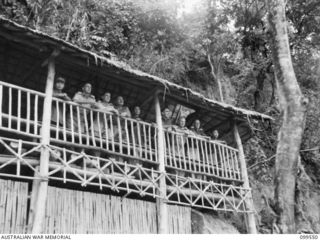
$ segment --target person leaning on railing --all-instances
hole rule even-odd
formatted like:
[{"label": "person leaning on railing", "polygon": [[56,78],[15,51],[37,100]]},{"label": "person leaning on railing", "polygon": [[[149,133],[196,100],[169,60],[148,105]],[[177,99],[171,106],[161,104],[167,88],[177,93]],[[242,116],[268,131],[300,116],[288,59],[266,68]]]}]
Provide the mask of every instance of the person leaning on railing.
[{"label": "person leaning on railing", "polygon": [[[115,108],[118,112],[118,115],[121,117],[127,118],[131,118],[131,114],[130,109],[126,106],[124,104],[124,100],[122,96],[118,96],[116,100],[115,107]],[[119,123],[116,119],[114,122],[114,133],[115,139],[119,140],[119,131],[121,131],[121,134],[124,139],[125,135],[125,125],[124,121],[120,119],[120,121]],[[118,126],[120,123],[120,127]]]},{"label": "person leaning on railing", "polygon": [[[51,115],[51,125],[55,126],[58,124],[59,126],[63,126],[64,122],[64,118],[63,107],[62,103],[57,101],[53,100],[52,104]],[[65,87],[65,78],[61,77],[58,77],[55,82],[53,90],[53,97],[66,101],[71,101],[71,98],[64,92],[63,91]],[[60,151],[56,150],[52,150],[54,151],[50,153],[50,161],[54,161],[62,155]]]},{"label": "person leaning on railing", "polygon": [[[71,101],[71,98],[66,94],[68,93],[63,92],[65,85],[65,79],[61,77],[58,77],[55,82],[54,88],[53,91],[53,97],[67,101]],[[51,122],[52,124],[56,124],[59,123],[59,125],[63,125],[63,110],[62,106],[58,101],[58,106],[56,102],[57,101],[53,101],[52,109],[51,114]]]},{"label": "person leaning on railing", "polygon": [[[78,114],[76,110],[72,111],[74,112],[69,114],[71,114],[73,118],[73,122],[71,124],[71,118],[68,118],[67,123],[68,128],[72,130],[71,125],[73,125],[74,132],[78,132],[80,128],[82,133],[85,133],[86,129],[89,130],[89,123],[88,118],[89,110],[86,111],[82,108],[80,108],[79,113],[79,117],[78,119]],[[82,87],[82,91],[77,92],[74,96],[72,100],[76,103],[80,105],[81,107],[90,108],[94,108],[96,104],[95,98],[94,95],[91,95],[92,87],[91,83],[87,83]],[[78,122],[80,122],[80,127],[78,123]]]},{"label": "person leaning on railing", "polygon": [[[124,100],[122,96],[118,96],[116,99],[115,108],[118,111],[118,115],[114,115],[112,119],[113,119],[113,133],[114,137],[113,140],[117,142],[122,142],[126,141],[126,132],[128,129],[126,131],[125,125],[125,119],[122,118],[131,118],[131,113],[128,107],[124,105]],[[115,160],[124,163],[124,158],[120,156],[115,156]],[[119,144],[119,149],[120,153],[122,153],[124,149],[120,149],[120,145]],[[126,172],[130,172],[130,168],[127,167]],[[121,140],[120,138],[121,135]]]},{"label": "person leaning on railing", "polygon": [[[203,161],[200,157],[201,155],[199,154],[203,154],[205,153],[200,153],[200,146],[202,143],[202,141],[197,139],[190,138],[189,145],[189,157],[199,165],[200,165],[200,162]],[[196,137],[204,137],[206,136],[202,127],[201,128],[201,123],[199,119],[196,119],[190,129]],[[201,175],[197,174],[196,174],[192,176],[198,179],[205,179],[205,177]],[[197,144],[198,141],[198,146]]]},{"label": "person leaning on railing", "polygon": [[223,144],[225,144],[227,143],[223,140],[219,140],[218,137],[219,139],[219,134],[218,129],[217,131],[216,129],[212,131],[211,136],[210,135],[211,140],[213,140],[217,142],[219,142]]},{"label": "person leaning on railing", "polygon": [[163,111],[162,113],[162,117],[163,127],[164,129],[171,130],[172,128],[173,123],[172,118],[172,113],[170,109],[166,107]]},{"label": "person leaning on railing", "polygon": [[142,120],[141,117],[141,110],[139,106],[135,106],[134,109],[133,119],[138,120],[136,121],[141,121]]},{"label": "person leaning on railing", "polygon": [[[175,159],[177,162],[177,158],[180,159],[179,162],[184,158],[186,154],[185,145],[186,144],[188,139],[188,135],[192,134],[192,132],[185,126],[186,122],[186,118],[184,117],[180,117],[179,119],[178,126],[174,125],[172,126],[172,130],[176,132],[177,133],[175,142],[173,148],[175,148],[175,152],[176,156]],[[185,177],[185,172],[183,171],[176,171],[176,174],[179,176]]]},{"label": "person leaning on railing", "polygon": [[[209,159],[212,160],[211,166],[212,164],[217,170],[221,170],[217,172],[220,173],[221,171],[222,166],[221,162],[223,158],[223,156],[219,153],[218,148],[212,148],[212,152],[210,153],[209,154]],[[217,143],[217,142],[222,144],[226,144],[226,142],[222,140],[218,140],[219,136],[219,131],[215,129],[211,132],[209,137],[207,138],[213,143]],[[211,178],[209,177],[208,181],[213,178]],[[216,145],[218,144],[213,144]]]},{"label": "person leaning on railing", "polygon": [[[104,113],[97,113],[93,122],[92,127],[94,131],[95,136],[99,137],[100,135],[104,137],[107,135],[108,140],[109,139],[113,138],[113,135],[111,131],[110,125],[112,124],[110,120],[107,115],[106,121],[107,119],[107,123],[105,123]],[[111,93],[107,92],[101,97],[101,100],[96,103],[94,107],[100,111],[111,114],[119,114],[118,110],[114,107],[114,105],[110,102],[111,98]],[[105,127],[109,126],[108,127],[108,128]],[[106,132],[107,129],[107,133]]]},{"label": "person leaning on railing", "polygon": [[190,130],[196,134],[201,136],[205,136],[205,134],[203,128],[201,127],[201,123],[199,119],[196,119],[193,123],[193,124],[190,128]]},{"label": "person leaning on railing", "polygon": [[[130,138],[132,139],[132,143],[134,144],[133,149],[134,147],[134,154],[135,154],[139,157],[143,156],[142,155],[138,141],[139,139],[139,134],[140,136],[140,145],[143,146],[144,146],[144,138],[141,138],[141,132],[142,128],[140,128],[137,126],[141,124],[139,122],[142,121],[141,114],[141,110],[139,106],[135,106],[133,110],[133,114],[132,118],[138,122],[134,122],[133,121],[133,125],[130,127],[133,128],[133,133],[134,137]],[[138,160],[138,159],[134,159],[129,162],[133,165],[137,165],[142,163]],[[137,178],[139,178],[139,174],[137,171],[135,174],[136,179]],[[133,140],[135,140],[135,144],[133,141]]]}]

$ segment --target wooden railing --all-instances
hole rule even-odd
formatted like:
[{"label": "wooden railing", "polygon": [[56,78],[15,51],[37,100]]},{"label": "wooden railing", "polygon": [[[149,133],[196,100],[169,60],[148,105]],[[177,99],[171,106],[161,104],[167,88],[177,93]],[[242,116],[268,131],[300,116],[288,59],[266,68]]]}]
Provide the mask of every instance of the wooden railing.
[{"label": "wooden railing", "polygon": [[241,181],[241,175],[239,163],[238,150],[222,143],[218,141],[211,140],[205,137],[189,133],[184,133],[166,130],[165,131],[166,155],[166,165],[170,168],[191,173],[201,174],[218,177],[227,180],[234,180]]},{"label": "wooden railing", "polygon": [[[39,168],[40,163],[39,156],[43,148],[49,151],[50,155],[50,161],[48,167],[48,180],[52,180],[56,182],[69,183],[83,187],[95,187],[101,190],[110,190],[122,195],[132,195],[151,198],[163,198],[166,202],[176,204],[215,210],[243,212],[252,212],[244,204],[248,196],[250,189],[237,185],[193,178],[185,177],[173,174],[160,172],[157,168],[150,167],[132,164],[116,160],[89,155],[84,152],[76,152],[64,147],[57,146],[25,141],[25,140],[0,137],[0,149],[5,151],[0,156],[0,177],[4,177],[8,178],[12,177],[29,180],[35,180],[42,178]],[[165,176],[166,184],[166,189],[161,191],[160,184],[160,179]]]},{"label": "wooden railing", "polygon": [[8,130],[11,132],[14,132],[26,134],[30,136],[39,137],[40,135],[39,128],[41,124],[42,112],[43,104],[45,95],[43,93],[24,88],[6,83],[0,81],[0,125],[1,129]]},{"label": "wooden railing", "polygon": [[[123,118],[118,115],[100,111],[95,109],[91,109],[83,107],[72,102],[67,102],[54,98],[53,100],[53,104],[56,114],[51,126],[52,132],[51,137],[53,141],[62,142],[68,142],[84,148],[92,147],[125,156],[153,162],[157,162],[157,152],[155,142],[157,133],[155,124],[151,124],[143,121],[139,121],[131,118]],[[62,117],[58,116],[62,113]]]},{"label": "wooden railing", "polygon": [[[104,112],[96,109],[85,108],[75,103],[53,98],[52,105],[52,111],[51,130],[51,137],[50,142],[70,147],[71,146],[78,147],[79,151],[89,149],[131,159],[131,164],[138,160],[144,163],[158,164],[157,135],[157,125],[129,118],[123,118],[118,115]],[[201,136],[173,131],[165,130],[165,162],[166,168],[171,174],[173,169],[185,177],[191,174],[199,174],[190,176],[202,179],[206,176],[212,176],[223,180],[242,181],[239,163],[239,155],[238,150],[217,141]],[[45,94],[9,84],[4,82],[0,82],[0,129],[39,138],[42,125],[41,118]]]}]

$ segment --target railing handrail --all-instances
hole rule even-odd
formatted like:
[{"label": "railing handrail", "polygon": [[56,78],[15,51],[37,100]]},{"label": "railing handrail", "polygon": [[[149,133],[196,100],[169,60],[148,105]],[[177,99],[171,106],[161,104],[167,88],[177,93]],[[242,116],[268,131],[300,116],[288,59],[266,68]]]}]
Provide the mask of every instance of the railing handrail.
[{"label": "railing handrail", "polygon": [[148,125],[152,127],[157,128],[157,124],[155,123],[151,123],[141,120],[137,120],[133,118],[125,117],[122,116],[115,113],[103,111],[98,109],[85,107],[80,104],[73,101],[67,101],[60,99],[56,97],[53,97],[53,101],[55,101],[68,104],[68,105],[72,105],[76,107],[90,111],[96,112],[97,113],[106,114],[118,117],[121,119],[125,120],[126,119],[130,121],[138,123],[141,122],[146,125]]},{"label": "railing handrail", "polygon": [[[165,129],[164,131],[168,133],[171,133],[177,135],[189,137],[202,141],[204,141],[215,144],[216,145],[230,149],[236,152],[238,152],[238,149],[232,147],[222,143],[220,141],[214,140],[209,137],[198,135],[194,133],[182,132],[179,132],[172,130]],[[191,130],[189,131],[191,132]]]},{"label": "railing handrail", "polygon": [[38,95],[42,96],[40,97],[45,97],[45,94],[41,92],[30,89],[29,89],[22,87],[12,84],[6,82],[0,81],[0,85],[1,85],[12,88],[23,91]]},{"label": "railing handrail", "polygon": [[[97,109],[85,107],[75,102],[71,101],[67,101],[54,97],[53,96],[53,100],[59,102],[64,103],[78,107],[82,109],[87,109],[85,110],[96,112],[96,113],[107,114],[119,117],[121,119],[126,119],[130,121],[138,123],[141,122],[146,125],[150,125],[152,127],[157,128],[157,124],[155,123],[149,123],[145,121],[141,120],[139,121],[133,118],[125,117],[123,117],[115,113],[107,112]],[[235,151],[238,152],[238,149],[232,147],[215,140],[210,139],[210,137],[201,136],[196,134],[190,134],[187,132],[184,133],[178,132],[171,130],[166,129],[163,131],[170,133],[172,133],[176,135],[187,135],[187,137],[192,137],[192,138],[204,141],[208,141],[209,142]],[[0,85],[2,85],[20,90],[45,97],[45,94],[41,92],[30,89],[29,89],[12,84],[6,82],[0,81]]]},{"label": "railing handrail", "polygon": [[[129,120],[133,122],[143,122],[143,124],[149,125],[152,127],[158,128],[156,123],[149,123],[142,120],[139,121],[133,118],[125,117],[123,117],[115,113],[107,112],[103,111],[98,109],[85,107],[73,101],[67,101],[60,99],[56,97],[52,97],[53,101],[55,101],[68,104],[68,105],[72,105],[79,108],[84,109],[98,113],[105,114],[109,114],[114,116],[118,116],[121,119],[125,119]],[[45,94],[41,92],[34,90],[26,88],[12,84],[6,82],[0,81],[0,85],[1,85],[19,90],[31,93],[37,95],[42,96],[40,97],[45,97]]]}]

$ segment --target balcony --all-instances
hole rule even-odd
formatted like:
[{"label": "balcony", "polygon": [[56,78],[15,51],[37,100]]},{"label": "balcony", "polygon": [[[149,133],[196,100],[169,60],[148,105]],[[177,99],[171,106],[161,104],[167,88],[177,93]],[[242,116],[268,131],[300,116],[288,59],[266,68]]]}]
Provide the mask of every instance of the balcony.
[{"label": "balcony", "polygon": [[[217,210],[244,212],[252,211],[245,207],[245,200],[250,190],[242,186],[243,182],[239,158],[239,151],[219,141],[212,140],[208,138],[187,133],[176,132],[172,130],[164,130],[164,141],[165,173],[159,171],[158,128],[157,124],[140,121],[130,118],[123,118],[117,115],[83,107],[77,104],[53,98],[52,105],[56,110],[56,120],[51,120],[49,145],[44,146],[40,143],[41,131],[43,124],[42,119],[43,105],[45,97],[43,93],[13,85],[5,82],[0,82],[0,144],[2,152],[0,160],[0,176],[30,179],[41,177],[39,170],[41,148],[46,148],[50,154],[48,180],[76,184],[85,187],[91,186],[116,192],[137,195],[141,197],[158,198],[164,195],[169,203],[175,203]],[[159,180],[165,177],[166,189],[164,194],[159,187]],[[63,112],[63,116],[58,115]]]}]

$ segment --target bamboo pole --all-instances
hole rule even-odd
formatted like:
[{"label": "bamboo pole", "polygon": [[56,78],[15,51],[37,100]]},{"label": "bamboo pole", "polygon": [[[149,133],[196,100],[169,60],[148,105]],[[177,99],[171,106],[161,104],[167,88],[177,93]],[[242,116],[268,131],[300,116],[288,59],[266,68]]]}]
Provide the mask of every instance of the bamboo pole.
[{"label": "bamboo pole", "polygon": [[[168,209],[165,198],[166,198],[166,182],[165,175],[163,175],[160,180],[160,192],[161,198],[157,200],[157,205],[158,227],[158,232],[161,234],[168,234]],[[155,101],[156,121],[158,129],[158,138],[157,142],[158,146],[158,152],[159,170],[161,174],[165,174],[165,151],[164,144],[165,142],[164,137],[164,133],[161,114],[161,109],[158,94],[157,92],[154,97]]]},{"label": "bamboo pole", "polygon": [[[39,182],[39,178],[38,180],[35,172],[35,178],[32,183],[32,190],[30,202],[29,216],[28,225],[28,232],[29,234],[32,230],[33,223],[34,219],[34,213],[37,206],[36,202],[36,198],[38,194]],[[35,169],[38,170],[39,170],[39,166],[36,166]]]},{"label": "bamboo pole", "polygon": [[[243,187],[247,189],[249,189],[250,188],[249,181],[246,164],[243,148],[242,144],[237,125],[236,126],[236,122],[234,125],[234,135],[237,145],[239,152],[240,169],[241,171],[243,182]],[[252,234],[256,234],[257,233],[255,221],[255,217],[254,212],[249,212],[247,213],[248,221],[248,225],[247,229],[248,233]],[[245,200],[245,204],[248,209],[250,210],[254,210],[254,208],[252,196],[251,192],[250,192],[247,199]]]},{"label": "bamboo pole", "polygon": [[32,233],[41,233],[43,224],[45,217],[45,212],[47,195],[48,183],[48,179],[49,159],[50,155],[49,151],[45,146],[50,144],[50,130],[52,99],[53,89],[55,74],[55,64],[54,57],[58,55],[58,51],[54,51],[50,57],[48,61],[48,71],[46,83],[45,97],[44,101],[43,110],[42,126],[41,133],[41,143],[42,145],[40,159],[40,182],[37,196],[36,200],[37,206],[35,212],[34,219],[32,229]]}]

